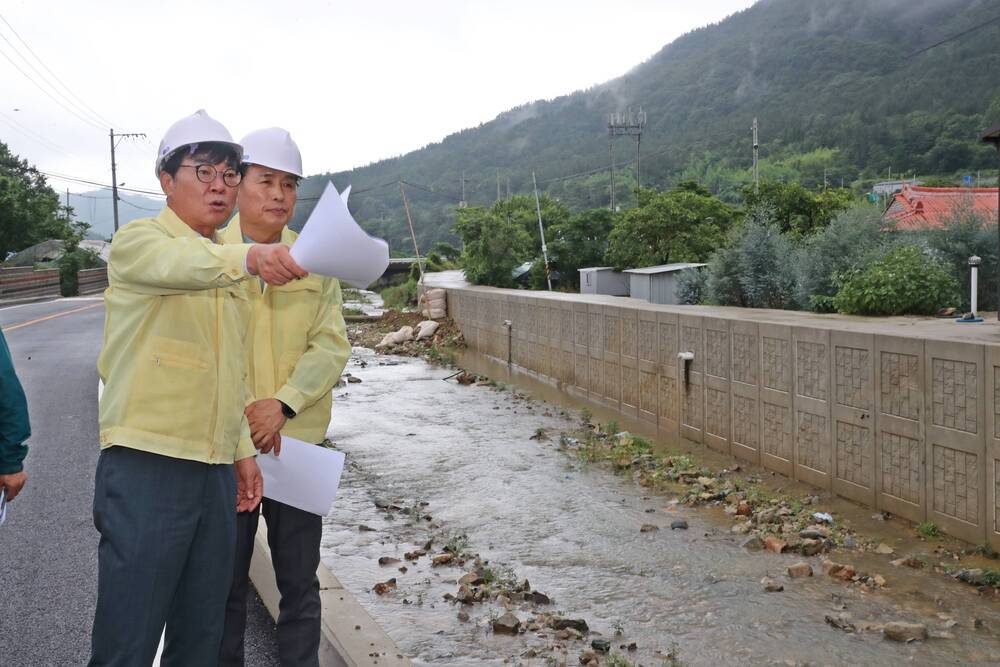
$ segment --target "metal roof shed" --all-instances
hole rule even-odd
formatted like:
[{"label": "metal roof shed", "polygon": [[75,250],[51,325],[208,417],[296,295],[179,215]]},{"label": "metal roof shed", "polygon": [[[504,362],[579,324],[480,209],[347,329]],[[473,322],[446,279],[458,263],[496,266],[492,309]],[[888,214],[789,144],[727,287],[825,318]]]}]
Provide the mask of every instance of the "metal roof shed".
[{"label": "metal roof shed", "polygon": [[629,279],[629,291],[632,298],[643,299],[655,304],[662,304],[675,305],[679,303],[676,289],[677,279],[683,271],[697,269],[706,265],[701,263],[675,263],[663,265],[624,270]]},{"label": "metal roof shed", "polygon": [[580,294],[598,294],[616,296],[629,296],[628,280],[626,276],[610,267],[588,267],[579,269],[580,279]]}]

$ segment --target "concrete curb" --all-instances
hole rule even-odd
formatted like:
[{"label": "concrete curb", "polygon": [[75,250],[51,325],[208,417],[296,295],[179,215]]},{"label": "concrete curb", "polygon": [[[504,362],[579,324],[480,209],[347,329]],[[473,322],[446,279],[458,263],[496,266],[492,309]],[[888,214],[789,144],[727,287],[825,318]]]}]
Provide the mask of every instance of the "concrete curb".
[{"label": "concrete curb", "polygon": [[[327,567],[322,562],[316,572],[319,579],[322,610],[322,633],[319,658],[321,667],[411,666],[411,662],[349,592],[341,584]],[[250,568],[250,578],[270,614],[277,620],[280,596],[276,584],[267,539],[266,522],[261,521],[255,539],[254,550]]]}]

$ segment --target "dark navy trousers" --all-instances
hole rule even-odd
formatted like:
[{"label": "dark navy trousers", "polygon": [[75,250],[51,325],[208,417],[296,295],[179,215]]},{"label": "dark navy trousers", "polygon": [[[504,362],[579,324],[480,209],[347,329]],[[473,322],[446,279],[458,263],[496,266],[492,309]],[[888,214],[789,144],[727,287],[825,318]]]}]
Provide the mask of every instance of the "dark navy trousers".
[{"label": "dark navy trousers", "polygon": [[[321,628],[321,604],[316,570],[319,565],[322,521],[320,516],[265,498],[261,506],[267,525],[267,536],[280,598],[277,631],[280,664],[284,667],[317,667]],[[258,511],[238,513],[236,557],[230,593],[226,608],[225,628],[219,663],[221,667],[244,667],[244,642],[250,563],[259,520]]]},{"label": "dark navy trousers", "polygon": [[101,452],[95,480],[94,523],[100,534],[98,557],[98,597],[92,635],[90,667],[147,667],[151,664],[165,625],[165,643],[161,663],[162,667],[209,667],[217,664],[223,629],[226,601],[232,578],[236,533],[236,484],[232,465],[202,463],[155,454],[116,445]]}]

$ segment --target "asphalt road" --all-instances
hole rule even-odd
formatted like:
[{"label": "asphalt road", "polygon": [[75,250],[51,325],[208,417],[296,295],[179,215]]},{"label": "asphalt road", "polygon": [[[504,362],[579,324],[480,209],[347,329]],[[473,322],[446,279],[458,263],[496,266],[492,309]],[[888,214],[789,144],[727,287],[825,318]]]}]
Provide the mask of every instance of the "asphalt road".
[{"label": "asphalt road", "polygon": [[[96,359],[101,346],[104,311],[101,298],[63,299],[0,309],[0,321],[28,399],[32,432],[26,464],[29,483],[10,507],[6,523],[0,529],[0,665],[7,667],[85,665],[89,656],[90,630],[96,598],[97,547],[99,538],[92,521],[94,472],[98,455],[97,384]],[[247,634],[247,667],[270,667],[278,664],[274,623],[255,594],[250,605]]]}]

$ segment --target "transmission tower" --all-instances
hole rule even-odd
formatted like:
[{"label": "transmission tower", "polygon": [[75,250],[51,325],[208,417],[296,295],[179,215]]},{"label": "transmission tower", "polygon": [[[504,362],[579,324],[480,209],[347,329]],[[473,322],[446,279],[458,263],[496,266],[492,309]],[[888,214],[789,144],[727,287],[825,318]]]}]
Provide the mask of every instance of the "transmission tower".
[{"label": "transmission tower", "polygon": [[608,121],[609,149],[611,160],[611,210],[615,211],[614,160],[614,137],[619,136],[635,136],[636,148],[635,170],[637,201],[638,203],[638,193],[641,186],[640,173],[640,159],[641,137],[647,121],[646,113],[640,107],[638,112],[634,113],[630,107],[624,112],[616,112],[609,114]]}]

